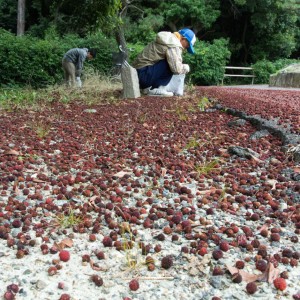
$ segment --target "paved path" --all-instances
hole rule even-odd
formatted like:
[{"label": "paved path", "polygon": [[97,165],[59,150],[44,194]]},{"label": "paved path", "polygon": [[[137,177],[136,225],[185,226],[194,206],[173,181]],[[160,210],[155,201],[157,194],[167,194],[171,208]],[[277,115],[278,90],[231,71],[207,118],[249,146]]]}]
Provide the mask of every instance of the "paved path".
[{"label": "paved path", "polygon": [[268,85],[259,85],[253,84],[255,85],[239,85],[223,86],[221,87],[228,88],[234,88],[251,89],[255,89],[272,90],[277,90],[294,91],[299,91],[300,93],[300,88],[293,88],[275,87],[271,87]]}]

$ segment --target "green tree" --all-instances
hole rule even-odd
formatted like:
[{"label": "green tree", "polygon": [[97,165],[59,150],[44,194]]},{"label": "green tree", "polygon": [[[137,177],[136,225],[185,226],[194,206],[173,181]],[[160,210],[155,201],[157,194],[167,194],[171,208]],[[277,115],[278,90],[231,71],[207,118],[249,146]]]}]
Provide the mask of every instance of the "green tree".
[{"label": "green tree", "polygon": [[221,8],[222,14],[215,27],[216,32],[223,31],[225,37],[230,37],[230,39],[233,55],[231,60],[247,63],[266,58],[272,60],[283,57],[289,57],[296,47],[296,35],[298,30],[297,25],[298,13],[296,0],[267,0],[263,1],[257,0],[227,0],[221,2]]},{"label": "green tree", "polygon": [[175,1],[171,0],[149,0],[145,1],[141,0],[137,0],[136,2],[139,6],[145,13],[144,17],[152,15],[155,17],[162,16],[164,19],[164,27],[168,27],[170,30],[175,31],[183,27],[188,27],[192,28],[197,33],[202,30],[208,30],[211,26],[216,20],[220,14],[220,0],[200,0],[196,1],[192,0],[179,0]]},{"label": "green tree", "polygon": [[200,31],[209,29],[215,21],[216,21],[220,14],[220,0],[200,0],[196,1],[192,0],[180,0],[176,1],[168,0],[166,1],[159,1],[160,4],[158,8],[162,13],[165,18],[166,24],[174,31],[187,26],[192,28],[196,34]]},{"label": "green tree", "polygon": [[58,27],[60,32],[67,30],[71,31],[72,30],[83,35],[89,32],[100,28],[100,26],[107,22],[107,16],[112,16],[118,12],[122,5],[122,0],[96,0],[98,1],[86,0],[79,1],[77,0],[54,0],[52,7],[54,18],[55,23]]}]

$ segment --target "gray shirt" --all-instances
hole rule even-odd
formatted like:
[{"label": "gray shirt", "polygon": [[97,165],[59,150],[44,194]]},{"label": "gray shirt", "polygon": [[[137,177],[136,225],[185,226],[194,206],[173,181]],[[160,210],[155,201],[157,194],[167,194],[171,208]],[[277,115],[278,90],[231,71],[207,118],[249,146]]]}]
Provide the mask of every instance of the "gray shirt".
[{"label": "gray shirt", "polygon": [[83,68],[83,64],[86,59],[88,51],[88,49],[86,48],[73,48],[66,52],[63,58],[63,60],[65,60],[71,62],[75,65],[76,71],[76,75],[79,76],[80,76]]}]

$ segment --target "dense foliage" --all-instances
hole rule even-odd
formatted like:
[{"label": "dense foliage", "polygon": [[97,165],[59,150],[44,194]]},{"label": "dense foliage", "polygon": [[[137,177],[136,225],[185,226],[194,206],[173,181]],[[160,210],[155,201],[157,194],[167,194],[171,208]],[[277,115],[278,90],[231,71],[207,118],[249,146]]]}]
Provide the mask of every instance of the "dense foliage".
[{"label": "dense foliage", "polygon": [[29,36],[18,37],[6,31],[0,30],[0,64],[1,68],[0,77],[1,86],[29,85],[33,87],[40,87],[61,82],[63,78],[63,73],[61,67],[61,62],[63,54],[69,49],[75,47],[94,47],[98,49],[98,55],[94,61],[86,62],[101,72],[106,73],[111,67],[111,49],[116,48],[115,41],[106,37],[102,34],[96,34],[81,38],[75,35],[66,35],[63,40],[57,36],[52,34],[47,35],[45,39],[39,39]]},{"label": "dense foliage", "polygon": [[227,63],[230,57],[230,52],[228,49],[228,41],[223,39],[219,39],[212,42],[199,42],[195,47],[196,53],[194,56],[186,54],[184,58],[187,63],[191,66],[191,71],[188,77],[193,84],[202,85],[206,85],[217,84],[221,82],[224,72],[224,67]]},{"label": "dense foliage", "polygon": [[197,54],[193,56],[186,56],[185,60],[191,65],[192,71],[189,78],[193,83],[206,85],[220,82],[226,64],[241,66],[255,65],[256,83],[268,81],[268,74],[275,72],[290,59],[298,59],[300,52],[300,5],[298,0],[201,0],[197,1],[191,0],[101,0],[97,1],[53,0],[26,0],[26,35],[20,39],[13,37],[16,32],[17,5],[15,0],[0,0],[0,27],[11,32],[1,31],[0,65],[2,72],[0,76],[1,84],[25,84],[40,85],[56,83],[61,79],[60,61],[63,53],[69,48],[94,46],[100,50],[97,59],[91,64],[104,73],[112,66],[111,55],[117,48],[113,40],[124,45],[121,41],[126,41],[134,51],[129,53],[129,61],[161,30],[176,31],[183,27],[192,28],[200,41],[196,45]]},{"label": "dense foliage", "polygon": [[255,76],[256,76],[255,81],[257,83],[268,83],[270,74],[274,74],[279,70],[291,64],[295,63],[299,63],[299,61],[295,59],[278,59],[280,60],[273,61],[263,60],[259,61],[252,65]]}]

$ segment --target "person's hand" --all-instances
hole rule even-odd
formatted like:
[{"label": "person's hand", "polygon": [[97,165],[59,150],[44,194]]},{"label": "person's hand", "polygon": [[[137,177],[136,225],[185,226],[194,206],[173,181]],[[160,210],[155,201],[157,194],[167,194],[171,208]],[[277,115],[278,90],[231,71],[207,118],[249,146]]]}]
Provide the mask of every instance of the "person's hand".
[{"label": "person's hand", "polygon": [[82,87],[82,82],[80,77],[76,77],[76,83],[77,87]]},{"label": "person's hand", "polygon": [[190,66],[187,64],[183,64],[183,68],[184,74],[185,74],[190,72]]}]

